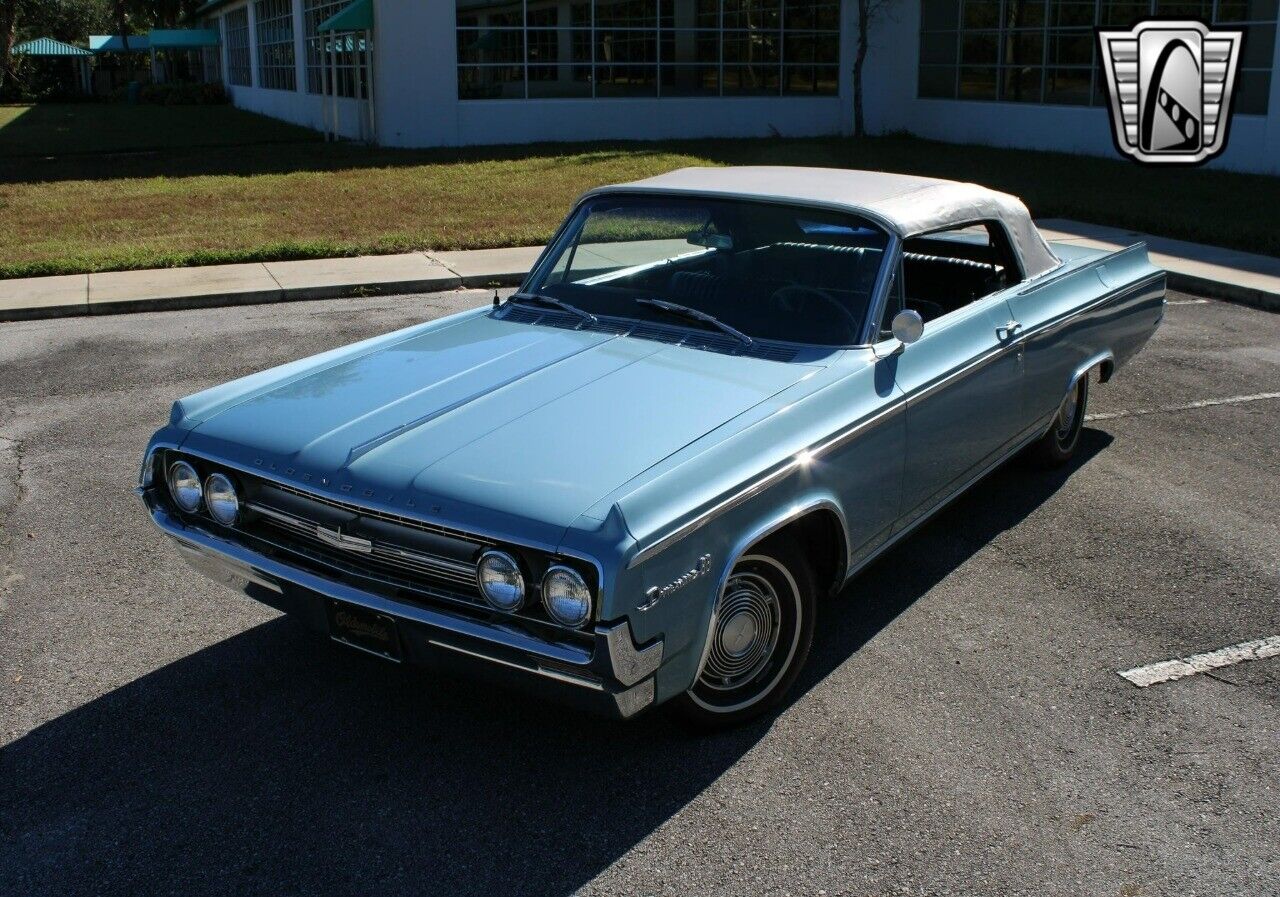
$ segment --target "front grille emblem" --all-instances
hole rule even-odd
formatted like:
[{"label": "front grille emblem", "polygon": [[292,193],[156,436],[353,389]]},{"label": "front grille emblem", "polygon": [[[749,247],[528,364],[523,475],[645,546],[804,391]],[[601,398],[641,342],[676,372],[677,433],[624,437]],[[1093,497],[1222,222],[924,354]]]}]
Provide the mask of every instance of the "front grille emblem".
[{"label": "front grille emblem", "polygon": [[340,549],[347,551],[369,554],[373,552],[373,544],[370,540],[342,533],[341,528],[332,530],[318,524],[315,529],[316,537],[327,544]]}]

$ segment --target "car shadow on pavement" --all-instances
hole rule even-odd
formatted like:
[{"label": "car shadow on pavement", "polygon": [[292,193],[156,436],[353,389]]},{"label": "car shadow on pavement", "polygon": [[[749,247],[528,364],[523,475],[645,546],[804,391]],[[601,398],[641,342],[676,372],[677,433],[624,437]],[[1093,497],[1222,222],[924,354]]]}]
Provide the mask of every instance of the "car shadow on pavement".
[{"label": "car shadow on pavement", "polygon": [[[399,893],[460,895],[567,894],[594,878],[715,782],[768,732],[768,721],[714,737],[693,737],[656,713],[624,725],[598,720],[483,685],[390,665],[334,645],[287,619],[276,619],[179,660],[41,726],[0,751],[0,876],[11,893]],[[877,597],[864,608],[846,599],[825,619],[795,701],[996,534],[1019,523],[1110,439],[1088,430],[1075,463],[1049,475],[1007,467],[854,581],[858,593]]]},{"label": "car shadow on pavement", "polygon": [[819,682],[923,595],[1003,532],[1019,524],[1068,481],[1072,475],[1115,440],[1110,434],[1085,426],[1073,458],[1061,468],[1046,470],[1016,458],[984,479],[918,530],[853,578],[820,620],[810,657],[796,689],[799,695]]}]

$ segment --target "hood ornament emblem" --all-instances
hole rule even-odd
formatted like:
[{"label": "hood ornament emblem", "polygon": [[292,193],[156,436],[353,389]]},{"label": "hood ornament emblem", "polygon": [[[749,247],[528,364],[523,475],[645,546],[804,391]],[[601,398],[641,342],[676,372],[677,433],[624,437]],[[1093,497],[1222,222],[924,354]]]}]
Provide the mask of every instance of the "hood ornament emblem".
[{"label": "hood ornament emblem", "polygon": [[373,548],[372,541],[343,533],[340,527],[334,531],[323,526],[317,525],[315,529],[316,537],[327,544],[342,550],[367,554],[372,553]]}]

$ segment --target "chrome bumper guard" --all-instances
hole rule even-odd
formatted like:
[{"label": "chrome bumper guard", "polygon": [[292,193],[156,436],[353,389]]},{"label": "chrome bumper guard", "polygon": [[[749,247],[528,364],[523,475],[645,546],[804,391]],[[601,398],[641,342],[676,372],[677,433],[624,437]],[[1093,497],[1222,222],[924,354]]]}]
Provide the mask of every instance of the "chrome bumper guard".
[{"label": "chrome bumper guard", "polygon": [[662,661],[663,643],[660,639],[642,648],[635,645],[628,622],[596,626],[592,645],[543,640],[513,625],[471,619],[439,609],[408,603],[294,567],[235,542],[201,525],[181,520],[157,502],[151,490],[138,490],[156,525],[176,542],[182,557],[192,568],[211,579],[280,610],[299,616],[315,628],[325,628],[325,598],[361,606],[395,618],[400,623],[408,660],[425,662],[436,659],[473,660],[517,685],[545,685],[535,690],[621,718],[631,717],[654,702],[654,674]]}]

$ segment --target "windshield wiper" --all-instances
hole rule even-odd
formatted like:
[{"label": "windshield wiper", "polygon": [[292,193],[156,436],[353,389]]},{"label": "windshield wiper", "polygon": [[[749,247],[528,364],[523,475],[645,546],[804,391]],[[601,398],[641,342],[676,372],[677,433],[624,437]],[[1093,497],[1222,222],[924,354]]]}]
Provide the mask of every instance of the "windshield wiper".
[{"label": "windshield wiper", "polygon": [[670,314],[709,324],[749,346],[753,344],[753,339],[730,325],[707,313],[684,305],[663,300],[647,298],[636,298],[635,303],[657,308]]},{"label": "windshield wiper", "polygon": [[549,305],[573,314],[590,323],[597,324],[599,319],[594,315],[588,312],[557,298],[538,294],[517,292],[509,297],[507,301],[526,304],[535,303]]}]

